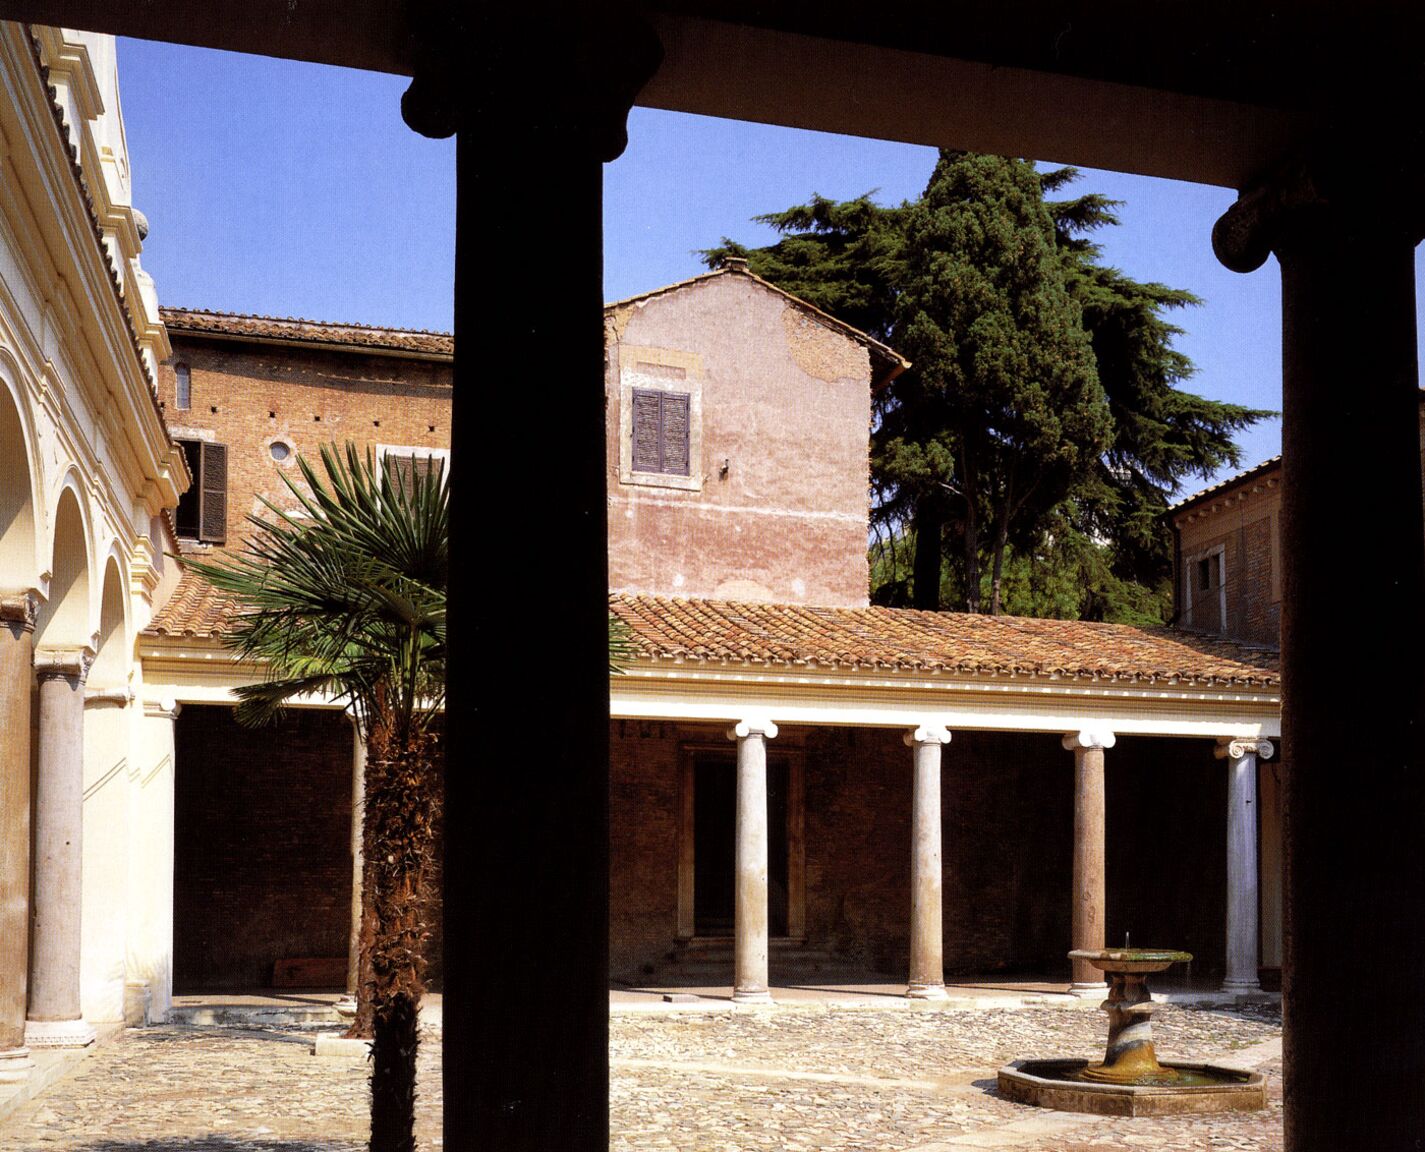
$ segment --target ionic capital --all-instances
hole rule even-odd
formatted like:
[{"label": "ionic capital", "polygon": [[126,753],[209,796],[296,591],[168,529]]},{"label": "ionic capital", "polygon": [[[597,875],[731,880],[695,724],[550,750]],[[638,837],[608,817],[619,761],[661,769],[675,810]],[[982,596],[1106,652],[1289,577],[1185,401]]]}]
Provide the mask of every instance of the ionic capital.
[{"label": "ionic capital", "polygon": [[1235,738],[1225,737],[1219,739],[1214,750],[1214,755],[1216,759],[1239,760],[1249,755],[1254,755],[1263,760],[1270,759],[1274,754],[1276,748],[1270,740],[1258,738]]},{"label": "ionic capital", "polygon": [[1062,740],[1062,746],[1067,750],[1074,750],[1095,748],[1100,749],[1112,748],[1116,742],[1116,736],[1112,731],[1104,729],[1086,729],[1066,734]]},{"label": "ionic capital", "polygon": [[744,718],[728,730],[726,735],[729,740],[736,740],[753,735],[759,735],[767,739],[775,739],[779,732],[779,728],[771,719],[765,718]]},{"label": "ionic capital", "polygon": [[94,649],[88,646],[46,648],[35,651],[34,666],[36,677],[41,681],[59,678],[73,679],[82,684],[87,676],[95,657]]},{"label": "ionic capital", "polygon": [[1375,167],[1362,167],[1368,147],[1352,148],[1342,156],[1324,148],[1298,155],[1256,186],[1243,190],[1236,201],[1215,223],[1212,234],[1213,251],[1224,267],[1241,274],[1257,270],[1273,252],[1278,253],[1296,237],[1306,238],[1318,231],[1332,229],[1373,234],[1381,238],[1392,236],[1413,246],[1425,235],[1425,214],[1419,204],[1425,190],[1425,166],[1404,146],[1390,149]]},{"label": "ionic capital", "polygon": [[946,727],[938,725],[929,724],[919,726],[905,733],[903,737],[906,746],[912,746],[925,744],[942,745],[948,744],[951,740],[951,734]]},{"label": "ionic capital", "polygon": [[19,627],[21,631],[33,632],[36,624],[39,600],[36,593],[28,591],[20,594],[0,597],[0,623]]}]

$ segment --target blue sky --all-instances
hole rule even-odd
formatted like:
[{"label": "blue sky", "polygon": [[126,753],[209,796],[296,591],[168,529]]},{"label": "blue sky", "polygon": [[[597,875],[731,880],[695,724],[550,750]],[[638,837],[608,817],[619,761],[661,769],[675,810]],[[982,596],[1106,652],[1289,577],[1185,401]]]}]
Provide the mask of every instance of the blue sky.
[{"label": "blue sky", "polygon": [[[402,78],[125,39],[120,42],[120,80],[137,204],[151,219],[144,260],[166,304],[448,330],[451,324],[455,192],[454,143],[415,136],[399,119]],[[750,217],[801,202],[813,192],[842,199],[873,190],[886,203],[918,196],[934,165],[933,149],[636,108],[627,153],[605,169],[605,298],[625,297],[703,271],[695,251],[727,236],[755,246],[775,238]],[[1204,394],[1270,409],[1280,408],[1280,281],[1275,261],[1245,277],[1219,266],[1210,248],[1211,225],[1234,199],[1231,190],[1087,170],[1074,188],[1122,199],[1121,225],[1100,234],[1105,259],[1133,277],[1190,289],[1205,305],[1179,314],[1180,347],[1199,367],[1189,387]],[[1244,467],[1279,452],[1279,422],[1268,420],[1241,438]],[[1417,257],[1421,328],[1425,331],[1425,262]],[[518,214],[518,171],[509,172],[511,212]]]}]

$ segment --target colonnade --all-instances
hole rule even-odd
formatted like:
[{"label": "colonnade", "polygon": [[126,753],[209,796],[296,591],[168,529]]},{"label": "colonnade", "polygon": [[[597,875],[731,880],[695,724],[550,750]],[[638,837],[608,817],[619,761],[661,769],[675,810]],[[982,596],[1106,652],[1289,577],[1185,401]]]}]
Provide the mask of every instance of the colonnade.
[{"label": "colonnade", "polygon": [[[767,741],[778,736],[778,725],[764,717],[739,720],[726,735],[737,744],[733,1001],[740,1003],[770,1003],[767,883],[768,874]],[[945,999],[944,967],[941,766],[943,749],[952,739],[946,727],[929,721],[905,732],[904,743],[912,749],[910,957],[906,996],[921,999]],[[1225,992],[1239,994],[1258,990],[1259,927],[1256,792],[1257,761],[1271,757],[1275,748],[1269,740],[1221,738],[1213,754],[1227,763],[1227,880]],[[1105,948],[1106,898],[1105,851],[1105,753],[1117,743],[1113,731],[1086,728],[1063,736],[1062,746],[1073,753],[1074,781],[1071,942],[1074,949]],[[1100,973],[1086,962],[1073,961],[1071,993],[1102,996],[1105,986]]]}]

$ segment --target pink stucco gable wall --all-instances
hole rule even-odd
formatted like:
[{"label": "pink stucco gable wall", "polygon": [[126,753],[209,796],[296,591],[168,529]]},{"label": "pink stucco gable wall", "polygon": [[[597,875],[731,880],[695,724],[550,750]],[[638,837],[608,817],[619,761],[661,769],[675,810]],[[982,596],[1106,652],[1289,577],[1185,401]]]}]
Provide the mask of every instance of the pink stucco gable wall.
[{"label": "pink stucco gable wall", "polygon": [[[608,309],[606,396],[610,589],[622,592],[836,606],[864,606],[867,602],[868,446],[871,364],[866,348],[748,275],[730,270]],[[692,460],[687,480],[631,472],[628,464],[629,402],[633,387],[686,391],[693,396]]]}]

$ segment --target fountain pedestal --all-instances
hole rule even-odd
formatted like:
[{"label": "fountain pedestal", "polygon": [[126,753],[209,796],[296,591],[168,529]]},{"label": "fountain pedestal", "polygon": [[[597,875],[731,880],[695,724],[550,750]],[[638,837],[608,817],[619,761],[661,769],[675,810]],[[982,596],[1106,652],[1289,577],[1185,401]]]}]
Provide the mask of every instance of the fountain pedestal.
[{"label": "fountain pedestal", "polygon": [[1127,1116],[1253,1110],[1266,1106],[1265,1080],[1260,1073],[1206,1064],[1160,1063],[1155,1052],[1150,1021],[1155,1010],[1145,977],[1192,958],[1188,953],[1164,950],[1076,950],[1069,955],[1106,973],[1110,992],[1101,1007],[1109,1016],[1109,1036],[1103,1062],[1067,1059],[1017,1061],[998,1072],[998,1090],[1009,1099],[1061,1110]]},{"label": "fountain pedestal", "polygon": [[1071,958],[1087,961],[1107,975],[1109,986],[1108,997],[1100,1006],[1109,1016],[1109,1033],[1104,1062],[1087,1066],[1082,1073],[1084,1079],[1106,1083],[1132,1084],[1177,1083],[1182,1076],[1174,1070],[1164,1068],[1157,1060],[1151,1029],[1151,1017],[1156,1009],[1147,986],[1146,976],[1165,970],[1173,963],[1191,961],[1191,954],[1175,951],[1123,950],[1077,950],[1069,954]]}]

